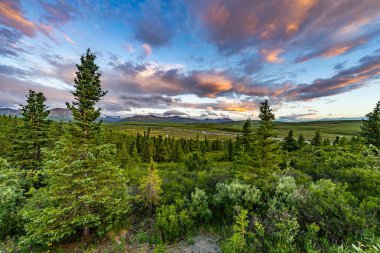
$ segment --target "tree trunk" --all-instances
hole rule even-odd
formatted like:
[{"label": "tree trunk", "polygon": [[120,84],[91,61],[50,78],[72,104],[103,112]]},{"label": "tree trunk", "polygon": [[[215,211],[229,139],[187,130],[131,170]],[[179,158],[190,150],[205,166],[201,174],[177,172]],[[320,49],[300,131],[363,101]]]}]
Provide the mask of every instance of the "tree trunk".
[{"label": "tree trunk", "polygon": [[89,236],[90,233],[89,228],[90,227],[83,227],[83,237],[85,237]]}]

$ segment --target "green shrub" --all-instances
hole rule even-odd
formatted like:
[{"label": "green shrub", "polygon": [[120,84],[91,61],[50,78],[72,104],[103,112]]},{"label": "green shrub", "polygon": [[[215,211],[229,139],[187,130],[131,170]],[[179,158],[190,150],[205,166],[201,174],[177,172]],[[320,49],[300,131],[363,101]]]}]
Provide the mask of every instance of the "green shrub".
[{"label": "green shrub", "polygon": [[240,206],[246,209],[251,210],[258,201],[260,197],[260,193],[258,189],[254,186],[247,184],[240,183],[240,182],[236,180],[230,183],[221,183],[217,184],[216,188],[217,192],[213,197],[215,203],[219,208],[223,210],[228,217],[232,217],[234,208],[236,206]]},{"label": "green shrub", "polygon": [[225,243],[222,246],[222,248],[223,252],[228,253],[232,253],[247,252],[248,250],[246,239],[249,235],[249,233],[247,230],[249,222],[248,221],[248,211],[244,209],[240,209],[242,210],[239,210],[237,215],[235,215],[234,220],[235,218],[235,223],[233,226],[233,233],[231,237],[227,239]]},{"label": "green shrub", "polygon": [[204,191],[197,188],[196,188],[194,192],[191,195],[191,206],[193,213],[193,215],[197,218],[199,222],[207,222],[211,217],[211,211],[209,207],[208,201],[208,197]]},{"label": "green shrub", "polygon": [[0,158],[0,241],[4,240],[8,236],[12,236],[21,230],[22,225],[21,221],[18,216],[18,212],[23,199],[22,178],[20,171],[11,167],[4,159]]},{"label": "green shrub", "polygon": [[206,156],[199,152],[193,152],[188,155],[185,161],[185,165],[188,171],[196,171],[209,170],[210,168],[210,163]]},{"label": "green shrub", "polygon": [[193,225],[193,222],[191,218],[191,214],[188,208],[185,207],[183,200],[180,200],[175,203],[177,204],[165,205],[162,206],[157,209],[156,220],[156,226],[161,236],[162,240],[167,241],[174,241],[180,237],[185,235],[190,232]]}]

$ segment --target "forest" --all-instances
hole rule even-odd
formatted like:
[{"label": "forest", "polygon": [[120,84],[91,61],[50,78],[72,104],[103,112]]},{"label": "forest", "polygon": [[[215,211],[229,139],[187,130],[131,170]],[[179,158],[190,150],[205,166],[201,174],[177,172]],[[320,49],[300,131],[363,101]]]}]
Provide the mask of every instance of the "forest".
[{"label": "forest", "polygon": [[198,234],[214,236],[221,252],[380,252],[380,100],[362,122],[360,136],[327,138],[317,131],[311,139],[290,130],[286,137],[278,140],[274,114],[267,99],[260,104],[259,121],[246,120],[237,137],[228,139],[184,138],[165,136],[152,136],[149,129],[136,134],[114,130],[98,120],[102,110],[96,105],[108,93],[102,88],[100,71],[95,61],[97,56],[88,49],[80,58],[74,82],[73,100],[66,103],[74,119],[70,122],[48,121],[49,110],[46,96],[41,92],[30,90],[21,109],[21,117],[0,116],[0,252],[170,252],[171,245],[184,241],[190,245]]}]

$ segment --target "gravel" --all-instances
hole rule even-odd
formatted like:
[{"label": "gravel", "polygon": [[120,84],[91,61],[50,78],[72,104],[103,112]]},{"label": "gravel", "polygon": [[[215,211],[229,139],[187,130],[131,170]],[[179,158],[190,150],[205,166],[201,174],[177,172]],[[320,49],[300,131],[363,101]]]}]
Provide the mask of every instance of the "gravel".
[{"label": "gravel", "polygon": [[192,240],[192,245],[185,241],[182,241],[175,246],[170,246],[168,250],[169,252],[174,253],[221,253],[221,251],[218,245],[217,244],[217,238],[212,236],[201,235],[194,237]]}]

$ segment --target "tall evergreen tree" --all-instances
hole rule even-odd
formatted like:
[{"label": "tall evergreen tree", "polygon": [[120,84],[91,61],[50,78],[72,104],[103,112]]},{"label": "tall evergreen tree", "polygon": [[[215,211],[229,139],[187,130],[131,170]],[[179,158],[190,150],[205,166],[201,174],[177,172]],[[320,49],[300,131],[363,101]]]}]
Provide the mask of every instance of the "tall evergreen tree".
[{"label": "tall evergreen tree", "polygon": [[331,144],[330,140],[328,138],[324,138],[326,139],[323,139],[322,145],[327,146]]},{"label": "tall evergreen tree", "polygon": [[315,135],[311,141],[311,144],[315,146],[321,146],[322,142],[322,138],[319,130],[317,130],[315,134]]},{"label": "tall evergreen tree", "polygon": [[171,160],[174,162],[182,162],[184,159],[184,153],[182,147],[182,145],[180,141],[175,141],[174,147],[171,154]]},{"label": "tall evergreen tree", "polygon": [[301,148],[306,144],[305,139],[302,133],[300,134],[299,135],[299,136],[297,140],[297,144],[299,148]]},{"label": "tall evergreen tree", "polygon": [[93,136],[98,132],[101,122],[96,122],[96,120],[100,115],[100,109],[96,109],[95,105],[107,92],[102,90],[100,79],[101,73],[97,71],[100,69],[95,63],[96,55],[87,49],[86,53],[80,57],[81,64],[76,65],[78,70],[76,73],[76,77],[74,80],[74,85],[75,91],[72,92],[75,100],[71,103],[66,103],[68,109],[71,110],[75,123],[78,127],[76,134],[79,139],[82,143],[87,144]]},{"label": "tall evergreen tree", "polygon": [[253,134],[252,121],[249,119],[247,119],[244,124],[242,134],[240,138],[241,143],[243,146],[246,152],[250,152],[252,151],[253,139]]},{"label": "tall evergreen tree", "polygon": [[273,121],[275,120],[275,116],[272,112],[272,110],[269,105],[268,100],[266,100],[260,104],[260,112],[259,116],[260,120],[259,122],[259,126],[256,132],[257,140],[255,149],[255,153],[257,154],[256,160],[257,159],[259,167],[265,168],[269,168],[274,167],[277,161],[276,157],[276,153],[277,149],[276,140],[272,139],[277,136],[276,135],[275,125]]},{"label": "tall evergreen tree", "polygon": [[54,149],[46,153],[45,172],[47,174],[46,187],[39,188],[27,202],[21,213],[26,223],[25,228],[25,235],[22,239],[22,244],[26,247],[33,245],[45,245],[57,242],[82,232],[83,236],[87,236],[91,232],[101,235],[110,230],[130,209],[125,175],[122,170],[113,164],[116,159],[116,149],[114,145],[108,144],[97,146],[93,145],[85,150],[87,158],[83,160],[84,152],[70,137],[58,142]]},{"label": "tall evergreen tree", "polygon": [[367,119],[363,120],[362,121],[361,130],[361,134],[364,138],[367,144],[371,144],[376,146],[380,148],[380,100],[376,105],[372,112],[366,114]]},{"label": "tall evergreen tree", "polygon": [[28,202],[23,211],[24,217],[27,221],[26,230],[26,235],[23,241],[27,245],[31,243],[42,244],[56,242],[62,239],[75,234],[82,229],[82,235],[87,236],[91,229],[101,234],[109,230],[119,218],[129,210],[126,183],[126,179],[120,169],[112,163],[116,160],[116,145],[107,144],[96,146],[92,140],[96,139],[100,123],[95,122],[100,113],[100,109],[95,109],[95,105],[106,92],[102,91],[99,78],[98,67],[94,61],[96,56],[88,50],[81,58],[81,64],[77,65],[78,69],[74,94],[75,100],[72,104],[67,104],[74,116],[76,128],[72,136],[65,136],[48,155],[45,163],[46,171],[48,175],[47,187],[39,189]]},{"label": "tall evergreen tree", "polygon": [[284,150],[291,151],[297,150],[298,148],[297,142],[294,138],[293,134],[293,130],[290,130],[288,134],[284,139],[283,144],[282,146]]},{"label": "tall evergreen tree", "polygon": [[47,98],[40,92],[36,92],[30,89],[27,98],[27,103],[21,107],[21,112],[23,123],[19,128],[14,139],[13,152],[12,159],[19,168],[26,170],[26,177],[28,187],[33,185],[38,187],[41,180],[40,175],[40,170],[42,163],[42,148],[48,145],[49,140],[48,135],[48,127],[49,123],[47,119],[49,112],[45,103]]},{"label": "tall evergreen tree", "polygon": [[156,167],[156,165],[152,159],[151,159],[148,170],[147,174],[142,179],[140,185],[140,196],[148,208],[149,215],[152,215],[154,206],[156,206],[159,200],[161,191],[161,187],[162,181],[159,176]]},{"label": "tall evergreen tree", "polygon": [[227,151],[228,159],[229,161],[233,161],[233,158],[235,154],[235,148],[233,143],[231,139],[229,139],[227,147]]}]

